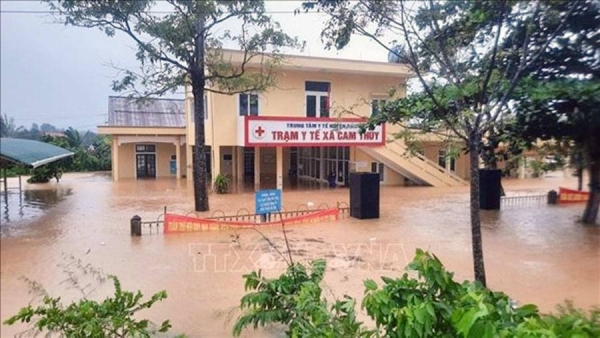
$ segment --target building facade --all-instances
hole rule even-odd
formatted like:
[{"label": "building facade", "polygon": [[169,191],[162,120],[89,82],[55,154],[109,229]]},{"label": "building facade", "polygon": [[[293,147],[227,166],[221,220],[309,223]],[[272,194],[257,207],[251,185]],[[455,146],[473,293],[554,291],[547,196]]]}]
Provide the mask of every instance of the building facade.
[{"label": "building facade", "polygon": [[186,136],[185,100],[155,99],[140,102],[124,97],[109,97],[108,121],[106,126],[98,126],[98,133],[112,136],[112,174],[113,180],[127,179],[132,178],[136,179],[166,177],[181,178],[187,165],[185,154]]},{"label": "building facade", "polygon": [[[365,133],[359,133],[359,125],[365,118],[377,113],[377,103],[389,99],[390,88],[396,88],[395,95],[404,96],[403,89],[410,74],[405,66],[387,63],[295,56],[289,56],[276,72],[277,85],[264,92],[230,95],[207,93],[205,103],[205,128],[209,173],[213,179],[218,174],[227,175],[234,183],[257,189],[291,187],[308,183],[347,184],[350,171],[370,171],[379,173],[382,185],[417,185],[448,186],[463,185],[468,177],[468,158],[464,156],[451,160],[446,160],[444,143],[434,138],[424,139],[422,152],[413,156],[406,156],[407,148],[401,140],[395,140],[393,135],[401,130],[398,126],[383,125]],[[99,133],[113,135],[113,176],[115,180],[126,178],[167,177],[192,179],[192,159],[195,132],[194,128],[193,99],[190,88],[186,88],[186,100],[154,100],[145,106],[123,98],[109,98],[109,120],[107,125],[98,127]],[[227,52],[233,63],[242,58],[240,52]]]}]

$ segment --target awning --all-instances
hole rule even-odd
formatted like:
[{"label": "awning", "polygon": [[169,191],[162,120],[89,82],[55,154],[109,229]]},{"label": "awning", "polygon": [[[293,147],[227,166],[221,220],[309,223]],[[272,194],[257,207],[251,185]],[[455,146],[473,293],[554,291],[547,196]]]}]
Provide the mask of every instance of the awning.
[{"label": "awning", "polygon": [[74,153],[60,147],[51,144],[38,141],[24,139],[4,138],[0,138],[0,159],[27,166],[31,168],[35,168],[45,164],[59,160],[74,155]]}]

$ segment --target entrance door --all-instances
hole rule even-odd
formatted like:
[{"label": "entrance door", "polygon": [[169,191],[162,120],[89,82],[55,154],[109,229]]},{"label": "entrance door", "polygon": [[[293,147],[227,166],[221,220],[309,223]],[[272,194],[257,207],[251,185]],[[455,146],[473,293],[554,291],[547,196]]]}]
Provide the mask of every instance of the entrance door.
[{"label": "entrance door", "polygon": [[255,154],[254,156],[255,149],[252,147],[245,147],[243,151],[244,161],[243,168],[244,166],[244,182],[247,183],[253,183],[254,181],[254,165],[255,167],[254,158]]},{"label": "entrance door", "polygon": [[136,164],[137,178],[156,178],[156,154],[136,154]]}]

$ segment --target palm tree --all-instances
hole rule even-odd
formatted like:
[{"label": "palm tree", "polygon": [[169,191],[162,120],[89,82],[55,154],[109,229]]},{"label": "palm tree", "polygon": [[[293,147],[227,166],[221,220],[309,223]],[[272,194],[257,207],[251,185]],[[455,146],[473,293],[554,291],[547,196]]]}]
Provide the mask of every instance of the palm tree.
[{"label": "palm tree", "polygon": [[82,143],[82,138],[80,134],[77,130],[72,127],[69,127],[68,129],[64,131],[64,134],[71,149],[72,150],[76,150],[82,147],[83,141]]},{"label": "palm tree", "polygon": [[5,113],[4,115],[0,115],[0,137],[11,137],[15,135],[16,133],[16,126],[14,122],[14,118],[10,117],[10,119]]}]

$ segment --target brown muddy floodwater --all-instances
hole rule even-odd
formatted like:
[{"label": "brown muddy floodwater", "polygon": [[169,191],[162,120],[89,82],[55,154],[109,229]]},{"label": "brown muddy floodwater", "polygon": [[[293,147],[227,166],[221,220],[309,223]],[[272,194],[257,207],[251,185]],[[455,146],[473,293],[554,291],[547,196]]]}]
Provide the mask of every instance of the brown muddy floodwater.
[{"label": "brown muddy floodwater", "polygon": [[[284,264],[257,232],[250,230],[238,231],[239,243],[232,243],[233,230],[169,235],[144,233],[140,238],[130,238],[129,219],[137,213],[145,220],[155,220],[166,204],[170,212],[184,214],[193,209],[191,185],[184,181],[167,180],[145,181],[125,180],[114,184],[106,174],[66,174],[59,184],[26,185],[23,197],[11,191],[7,205],[3,195],[1,201],[1,320],[6,319],[33,298],[22,276],[37,281],[52,295],[62,295],[67,301],[79,295],[66,279],[64,266],[72,256],[105,272],[118,276],[127,290],[141,289],[145,296],[160,290],[167,290],[168,298],[143,314],[156,322],[169,318],[173,326],[173,333],[184,333],[191,337],[231,337],[232,320],[238,315],[235,309],[244,293],[242,274],[261,267],[267,276],[276,276],[283,270]],[[336,222],[289,226],[289,237],[295,260],[302,261],[322,257],[329,261],[324,287],[328,296],[337,297],[347,294],[360,299],[363,292],[362,280],[383,275],[398,276],[417,248],[427,249],[437,254],[458,280],[472,279],[468,198],[468,188],[383,187],[381,194],[381,219],[360,221],[349,217]],[[587,227],[576,222],[584,206],[548,206],[542,203],[506,207],[498,212],[482,212],[485,260],[489,287],[505,292],[522,303],[536,303],[545,311],[551,311],[555,305],[569,298],[578,307],[589,308],[600,303],[600,227]],[[332,206],[337,202],[349,202],[348,189],[284,192],[284,209],[293,210],[312,202],[317,208],[322,202]],[[504,185],[508,195],[542,194],[561,185],[573,187],[575,182],[561,173],[543,179],[519,181],[505,181]],[[210,195],[211,209],[234,215],[241,208],[254,209],[253,193]],[[280,246],[284,244],[280,228],[267,228],[262,232]],[[104,297],[111,289],[108,282],[88,289],[92,297]],[[1,337],[11,336],[27,328],[22,326],[7,327],[2,325]],[[278,336],[276,330],[262,331],[249,330],[245,336]]]}]

